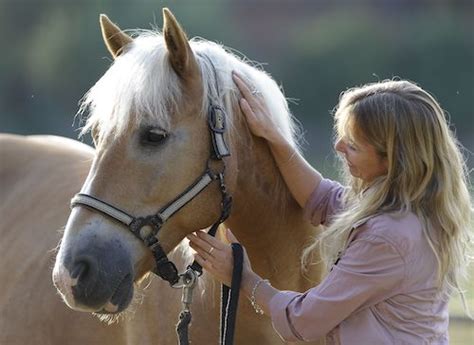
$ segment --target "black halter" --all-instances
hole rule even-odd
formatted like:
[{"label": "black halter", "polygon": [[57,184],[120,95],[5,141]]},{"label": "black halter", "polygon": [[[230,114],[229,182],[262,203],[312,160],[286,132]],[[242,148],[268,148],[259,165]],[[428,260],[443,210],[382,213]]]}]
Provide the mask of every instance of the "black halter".
[{"label": "black halter", "polygon": [[[153,272],[163,279],[169,282],[172,286],[178,283],[179,279],[178,271],[174,263],[169,260],[156,236],[164,223],[214,181],[218,181],[222,196],[220,217],[213,225],[209,231],[210,235],[214,236],[219,225],[226,220],[230,213],[232,200],[226,189],[224,176],[225,170],[225,162],[223,158],[231,155],[224,139],[226,115],[225,110],[210,97],[208,116],[208,123],[211,135],[212,149],[204,173],[182,193],[154,214],[143,217],[135,217],[116,207],[94,196],[83,193],[76,194],[71,201],[71,207],[85,206],[109,217],[123,224],[152,251],[156,265]],[[211,161],[221,162],[222,170],[214,171],[211,167]],[[201,274],[203,268],[195,261],[190,267]],[[211,64],[217,80],[217,74],[211,61]],[[219,92],[217,87],[217,101],[219,101]],[[208,60],[207,56],[203,56]]]}]

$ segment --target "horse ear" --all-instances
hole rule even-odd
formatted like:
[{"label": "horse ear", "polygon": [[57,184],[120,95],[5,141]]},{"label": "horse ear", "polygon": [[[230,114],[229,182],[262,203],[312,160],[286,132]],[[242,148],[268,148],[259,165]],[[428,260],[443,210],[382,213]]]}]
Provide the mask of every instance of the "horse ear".
[{"label": "horse ear", "polygon": [[132,42],[133,40],[130,36],[126,34],[116,25],[104,14],[100,14],[100,25],[104,41],[109,51],[114,59],[120,55],[122,51],[124,46]]},{"label": "horse ear", "polygon": [[163,8],[163,18],[164,22],[163,27],[163,32],[166,45],[169,53],[169,57],[172,67],[179,76],[183,78],[194,75],[198,70],[198,66],[187,37],[185,33],[174,16],[168,8]]}]

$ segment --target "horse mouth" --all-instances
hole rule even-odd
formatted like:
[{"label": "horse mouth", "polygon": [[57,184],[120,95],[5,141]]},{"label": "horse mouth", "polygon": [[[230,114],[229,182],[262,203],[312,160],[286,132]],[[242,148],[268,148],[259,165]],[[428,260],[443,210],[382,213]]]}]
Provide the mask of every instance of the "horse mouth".
[{"label": "horse mouth", "polygon": [[97,313],[102,314],[114,314],[119,313],[126,309],[132,300],[134,287],[133,286],[133,278],[131,274],[126,274],[122,279],[117,286],[108,302],[103,306],[101,310],[97,311]]}]

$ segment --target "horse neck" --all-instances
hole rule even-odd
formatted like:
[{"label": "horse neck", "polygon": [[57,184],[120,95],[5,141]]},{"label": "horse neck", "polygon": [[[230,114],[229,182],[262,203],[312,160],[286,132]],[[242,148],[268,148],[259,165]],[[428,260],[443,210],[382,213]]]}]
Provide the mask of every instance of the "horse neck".
[{"label": "horse neck", "polygon": [[274,286],[287,289],[302,290],[307,289],[319,279],[320,273],[319,267],[313,266],[307,273],[311,281],[304,277],[301,268],[301,259],[302,249],[309,244],[316,234],[316,230],[308,221],[303,219],[303,211],[293,198],[288,190],[274,160],[267,143],[262,139],[253,137],[247,130],[244,135],[249,138],[239,138],[240,142],[251,142],[250,147],[235,148],[238,165],[237,187],[233,194],[233,206],[231,215],[226,224],[245,247],[249,256],[254,270],[263,277],[270,279]]}]

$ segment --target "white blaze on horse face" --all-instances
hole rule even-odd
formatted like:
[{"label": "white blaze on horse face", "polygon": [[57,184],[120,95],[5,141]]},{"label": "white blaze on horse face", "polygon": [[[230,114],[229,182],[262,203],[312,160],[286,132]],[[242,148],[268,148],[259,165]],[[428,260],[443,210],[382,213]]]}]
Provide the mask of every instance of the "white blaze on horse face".
[{"label": "white blaze on horse face", "polygon": [[60,247],[60,248],[57,254],[54,267],[52,274],[52,279],[55,286],[59,292],[64,301],[70,308],[75,309],[75,304],[73,296],[72,289],[77,283],[77,279],[73,279],[64,265],[64,254],[67,249],[67,243],[66,231],[64,232]]},{"label": "white blaze on horse face", "polygon": [[53,282],[55,286],[61,294],[64,301],[70,308],[74,308],[74,301],[72,293],[72,287],[77,284],[77,279],[72,279],[65,267],[61,264],[60,260],[56,260],[56,262],[53,271]]},{"label": "white blaze on horse face", "polygon": [[[72,309],[83,311],[91,311],[91,310],[83,308],[75,303],[72,289],[77,285],[78,279],[76,278],[72,278],[69,271],[65,268],[64,261],[65,254],[69,249],[69,244],[67,233],[67,229],[64,234],[62,239],[60,248],[57,254],[54,267],[52,274],[52,279],[55,286],[59,292],[64,302]],[[68,222],[69,225],[69,219]]]}]

